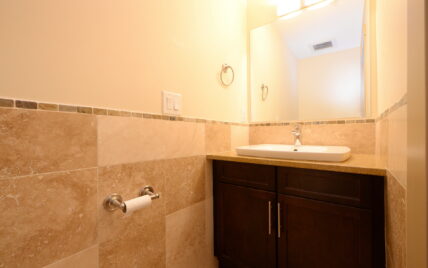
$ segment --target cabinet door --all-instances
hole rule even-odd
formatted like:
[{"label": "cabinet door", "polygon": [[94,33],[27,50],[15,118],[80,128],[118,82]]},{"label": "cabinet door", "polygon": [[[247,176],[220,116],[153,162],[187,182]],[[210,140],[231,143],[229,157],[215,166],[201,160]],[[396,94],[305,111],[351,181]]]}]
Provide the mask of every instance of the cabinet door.
[{"label": "cabinet door", "polygon": [[215,205],[215,252],[220,261],[221,267],[231,267],[235,268],[248,267],[260,268],[261,267],[272,268],[276,267],[276,246],[275,209],[276,193],[222,183],[215,183],[214,203]]},{"label": "cabinet door", "polygon": [[279,195],[279,206],[278,212],[280,221],[280,237],[278,240],[278,259],[279,267],[284,268],[369,268],[373,267],[372,262],[372,245],[371,212],[368,210],[361,209],[307,199],[283,195]]}]

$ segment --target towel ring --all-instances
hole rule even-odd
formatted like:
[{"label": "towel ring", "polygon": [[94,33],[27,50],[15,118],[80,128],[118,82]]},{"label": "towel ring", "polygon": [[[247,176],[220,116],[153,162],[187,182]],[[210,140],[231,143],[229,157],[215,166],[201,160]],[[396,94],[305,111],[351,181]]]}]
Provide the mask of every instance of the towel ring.
[{"label": "towel ring", "polygon": [[[262,97],[262,101],[265,101],[267,98],[269,94],[269,87],[267,85],[263,84],[261,85]],[[266,95],[265,93],[266,91]]]},{"label": "towel ring", "polygon": [[[226,64],[223,64],[222,67],[222,69],[220,73],[220,78],[222,85],[226,87],[231,85],[234,81],[235,77],[235,74],[233,69],[230,65]],[[228,72],[229,69],[232,73],[232,78],[230,82],[228,83],[224,82],[223,74]]]}]

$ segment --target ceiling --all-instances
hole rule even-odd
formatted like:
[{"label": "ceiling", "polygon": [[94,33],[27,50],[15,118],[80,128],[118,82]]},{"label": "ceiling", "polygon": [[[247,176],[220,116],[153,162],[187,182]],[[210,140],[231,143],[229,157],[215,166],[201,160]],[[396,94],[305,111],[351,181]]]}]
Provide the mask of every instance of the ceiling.
[{"label": "ceiling", "polygon": [[[328,6],[314,10],[305,10],[297,17],[286,19],[279,19],[272,24],[283,37],[285,43],[296,57],[300,59],[334,52],[361,46],[363,23],[364,0],[336,0]],[[312,45],[325,42],[327,41],[333,41],[333,47],[314,52]]]}]

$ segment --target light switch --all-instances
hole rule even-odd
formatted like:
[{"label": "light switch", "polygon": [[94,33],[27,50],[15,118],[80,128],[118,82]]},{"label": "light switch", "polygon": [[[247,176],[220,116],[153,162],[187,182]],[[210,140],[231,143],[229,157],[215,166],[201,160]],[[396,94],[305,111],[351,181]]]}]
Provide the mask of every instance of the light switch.
[{"label": "light switch", "polygon": [[163,104],[163,114],[170,115],[179,115],[181,114],[182,104],[182,95],[177,93],[165,91],[162,92]]},{"label": "light switch", "polygon": [[175,112],[176,111],[181,112],[181,94],[180,97],[179,97],[175,99],[173,108]]},{"label": "light switch", "polygon": [[167,110],[172,110],[174,107],[174,100],[171,96],[167,96],[166,98],[167,104]]}]

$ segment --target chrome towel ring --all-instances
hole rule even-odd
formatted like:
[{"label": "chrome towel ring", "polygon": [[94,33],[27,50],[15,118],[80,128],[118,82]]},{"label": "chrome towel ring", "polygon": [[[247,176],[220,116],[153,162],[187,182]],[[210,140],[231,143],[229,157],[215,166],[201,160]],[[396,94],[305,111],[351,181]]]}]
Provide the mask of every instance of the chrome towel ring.
[{"label": "chrome towel ring", "polygon": [[269,94],[269,88],[266,84],[262,84],[261,86],[262,96],[261,94],[262,98],[262,101],[265,101],[267,98]]},{"label": "chrome towel ring", "polygon": [[[231,85],[234,81],[235,77],[235,74],[233,69],[230,65],[226,64],[223,64],[222,67],[220,74],[220,78],[222,85],[226,87]],[[232,74],[232,77],[230,81],[225,83],[223,75],[229,71],[230,70]]]}]

